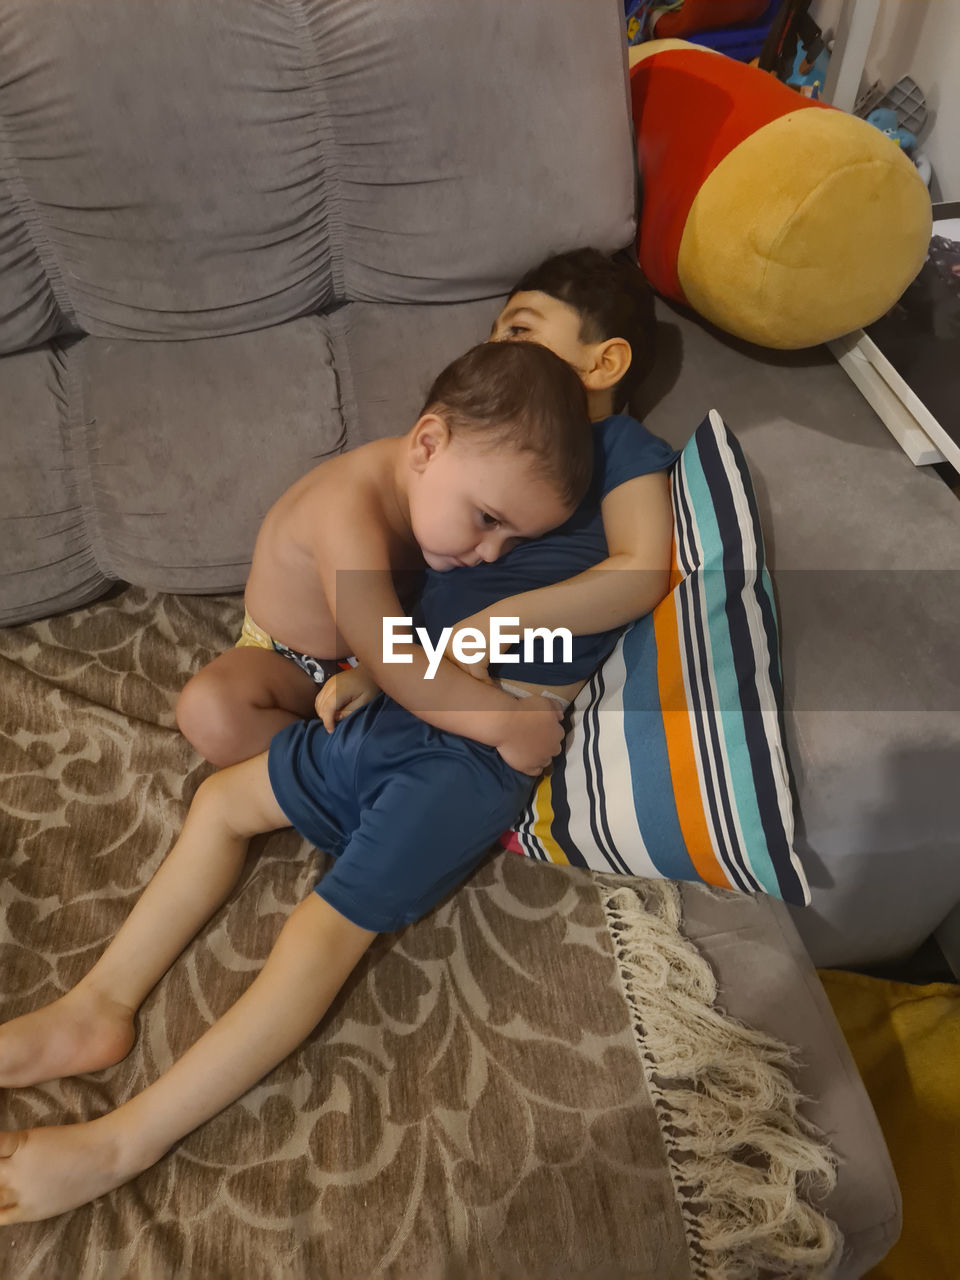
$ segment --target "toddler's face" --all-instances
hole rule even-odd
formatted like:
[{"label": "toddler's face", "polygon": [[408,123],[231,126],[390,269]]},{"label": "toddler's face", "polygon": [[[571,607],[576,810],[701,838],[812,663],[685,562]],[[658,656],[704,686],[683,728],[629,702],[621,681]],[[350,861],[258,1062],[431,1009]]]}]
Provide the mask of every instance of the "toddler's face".
[{"label": "toddler's face", "polygon": [[551,486],[542,479],[531,456],[511,449],[491,453],[459,436],[443,442],[411,484],[409,494],[411,528],[429,567],[442,571],[494,561],[523,539],[535,538],[565,522],[574,509],[563,502]]},{"label": "toddler's face", "polygon": [[548,348],[574,368],[581,379],[592,364],[590,357],[593,344],[583,343],[580,338],[580,316],[573,307],[547,294],[537,291],[516,293],[508,302],[494,323],[489,341],[522,341],[533,342]]}]

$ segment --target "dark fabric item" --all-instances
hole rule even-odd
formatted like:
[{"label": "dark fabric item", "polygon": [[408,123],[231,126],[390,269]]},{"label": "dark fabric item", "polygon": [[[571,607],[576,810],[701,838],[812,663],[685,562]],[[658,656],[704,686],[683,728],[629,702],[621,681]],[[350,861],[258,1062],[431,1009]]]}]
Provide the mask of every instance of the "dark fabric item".
[{"label": "dark fabric item", "polygon": [[349,449],[387,435],[401,434],[412,426],[435,377],[448,362],[487,337],[505,298],[499,298],[474,302],[432,305],[352,303],[333,311],[328,318],[340,388],[341,401]]},{"label": "dark fabric item", "polygon": [[278,804],[302,836],[335,859],[316,887],[317,893],[354,924],[376,932],[392,931],[415,921],[466,879],[496,838],[521,812],[535,781],[507,765],[494,748],[431,727],[382,694],[338,724],[331,735],[319,720],[295,721],[272,740],[268,758],[270,781]]},{"label": "dark fabric item", "polygon": [[[445,0],[209,0],[74,0],[68,4],[7,0],[0,16],[0,44],[12,72],[0,81],[0,108],[9,156],[2,181],[21,209],[12,231],[21,242],[26,219],[34,248],[13,287],[34,299],[30,341],[45,333],[51,290],[81,329],[103,337],[183,338],[229,334],[276,323],[348,299],[453,302],[502,293],[534,260],[588,242],[612,251],[633,237],[633,169],[618,0],[556,0],[552,4],[452,6]],[[36,279],[37,254],[48,278],[48,291]]]},{"label": "dark fabric item", "polygon": [[0,626],[58,612],[101,594],[109,580],[98,563],[86,514],[89,500],[88,475],[82,450],[76,455],[81,416],[76,380],[76,346],[49,346],[0,358],[0,409],[4,425],[0,480]]},{"label": "dark fabric item", "polygon": [[81,345],[81,372],[89,435],[87,443],[107,571],[113,576],[168,591],[219,591],[243,588],[258,528],[270,506],[300,475],[341,450],[343,438],[334,373],[323,318],[309,317],[265,331],[195,343],[149,343],[89,339]]},{"label": "dark fabric item", "polygon": [[[415,624],[424,625],[435,643],[444,627],[451,626],[509,596],[561,582],[596,565],[609,555],[601,511],[602,498],[628,480],[669,468],[679,453],[627,415],[613,415],[594,425],[594,472],[590,492],[567,523],[541,538],[520,545],[496,562],[442,572],[427,569]],[[490,665],[491,676],[543,684],[565,684],[588,678],[613,648],[622,628],[573,637],[571,662],[545,660],[543,641],[534,642],[534,660]]]}]

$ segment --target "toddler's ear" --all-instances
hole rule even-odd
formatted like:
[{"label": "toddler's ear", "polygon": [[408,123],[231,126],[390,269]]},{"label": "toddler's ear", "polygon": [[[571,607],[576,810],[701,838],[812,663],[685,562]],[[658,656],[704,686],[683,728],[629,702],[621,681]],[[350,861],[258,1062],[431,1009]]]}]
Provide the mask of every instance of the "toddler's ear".
[{"label": "toddler's ear", "polygon": [[421,416],[409,433],[409,461],[414,470],[421,471],[450,440],[450,432],[445,422],[436,414],[428,413]]},{"label": "toddler's ear", "polygon": [[614,386],[626,375],[632,360],[632,351],[629,343],[623,338],[615,337],[593,345],[594,358],[590,366],[581,376],[585,386],[590,390],[604,390]]}]

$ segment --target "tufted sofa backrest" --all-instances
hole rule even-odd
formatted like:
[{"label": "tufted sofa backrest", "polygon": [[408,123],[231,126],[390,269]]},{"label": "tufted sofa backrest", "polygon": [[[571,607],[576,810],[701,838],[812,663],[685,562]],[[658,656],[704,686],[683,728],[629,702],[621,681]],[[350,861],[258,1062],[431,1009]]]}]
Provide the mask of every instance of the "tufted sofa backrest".
[{"label": "tufted sofa backrest", "polygon": [[626,90],[609,55],[619,40],[618,0],[40,0],[2,0],[0,12],[0,352],[14,351],[67,331],[134,340],[200,338],[248,331],[348,301],[451,302],[496,295],[546,250],[590,239],[623,244],[629,239],[633,194]]},{"label": "tufted sofa backrest", "polygon": [[613,251],[634,235],[634,166],[620,0],[0,0],[0,625],[47,615],[97,597],[116,579],[167,591],[227,591],[243,587],[259,522],[279,493],[310,467],[346,447],[408,428],[431,379],[447,361],[486,335],[499,298],[526,269],[551,252],[586,244]]}]

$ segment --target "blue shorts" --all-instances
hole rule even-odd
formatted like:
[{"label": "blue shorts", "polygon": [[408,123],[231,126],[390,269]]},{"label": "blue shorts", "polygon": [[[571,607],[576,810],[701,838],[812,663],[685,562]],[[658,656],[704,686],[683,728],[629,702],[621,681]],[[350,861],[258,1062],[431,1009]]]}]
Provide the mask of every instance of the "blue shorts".
[{"label": "blue shorts", "polygon": [[269,779],[278,804],[299,833],[336,860],[315,891],[351,922],[375,932],[391,932],[419,918],[467,877],[491,845],[521,814],[536,780],[509,767],[494,749],[427,725],[383,694],[339,723],[329,735],[320,720],[297,721],[273,737],[268,754]]}]

